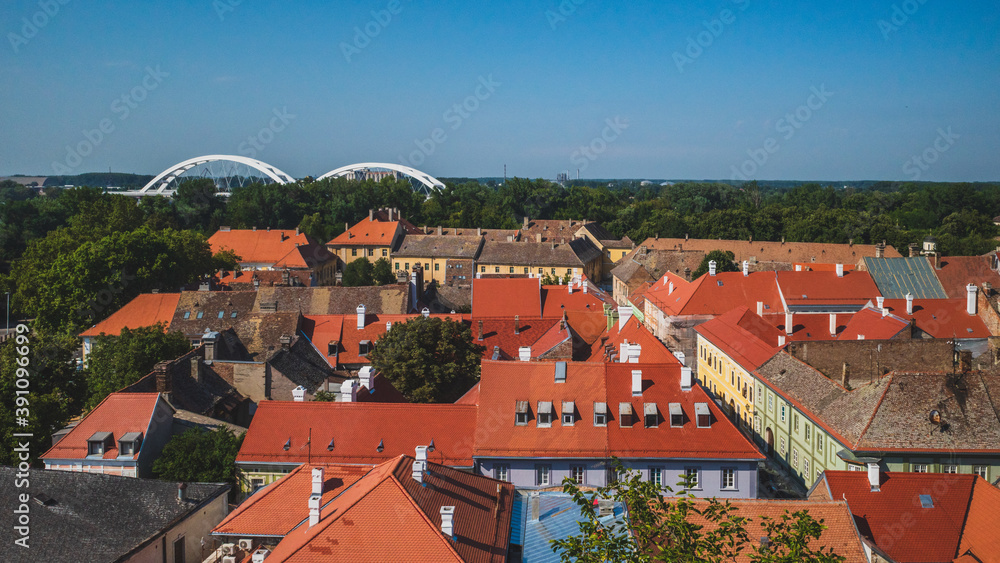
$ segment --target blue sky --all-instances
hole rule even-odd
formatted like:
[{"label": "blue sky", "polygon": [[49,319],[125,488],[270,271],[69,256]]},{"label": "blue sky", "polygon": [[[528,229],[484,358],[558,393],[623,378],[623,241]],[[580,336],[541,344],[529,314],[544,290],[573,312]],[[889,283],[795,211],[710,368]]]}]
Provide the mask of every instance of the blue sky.
[{"label": "blue sky", "polygon": [[553,178],[560,171],[587,178],[678,178],[1000,180],[1000,5],[995,1],[945,2],[941,0],[804,2],[751,0],[602,2],[597,0],[473,2],[409,0],[374,0],[341,2],[244,0],[157,1],[7,0],[0,5],[0,124],[0,174],[50,174],[108,170],[154,174],[177,162],[204,154],[239,154],[259,158],[294,176],[316,175],[354,162],[381,161],[410,164],[439,177],[503,175]]}]

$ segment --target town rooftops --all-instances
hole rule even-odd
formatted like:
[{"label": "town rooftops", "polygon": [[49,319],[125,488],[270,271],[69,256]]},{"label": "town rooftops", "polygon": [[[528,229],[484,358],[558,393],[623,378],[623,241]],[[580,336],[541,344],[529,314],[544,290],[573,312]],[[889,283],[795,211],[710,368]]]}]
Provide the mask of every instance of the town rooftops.
[{"label": "town rooftops", "polygon": [[[602,313],[606,304],[612,307],[617,305],[611,297],[592,284],[587,279],[580,282],[572,282],[568,285],[546,285],[541,287],[542,317],[561,317],[564,311],[591,312]],[[582,284],[587,284],[588,288],[587,292],[582,291]],[[569,285],[572,285],[572,293],[569,292]]]},{"label": "town rooftops", "polygon": [[315,242],[306,235],[295,230],[261,229],[231,229],[223,227],[208,239],[213,254],[225,250],[232,250],[240,259],[240,263],[247,264],[257,264],[269,266],[279,263],[298,247],[311,245]]},{"label": "town rooftops", "polygon": [[755,307],[756,302],[763,302],[765,314],[783,310],[775,272],[751,272],[745,277],[742,272],[720,272],[713,276],[706,274],[691,283],[675,287],[673,293],[669,294],[669,284],[656,283],[655,290],[647,291],[647,300],[661,309],[665,315],[674,316],[704,315],[719,316],[739,306]]},{"label": "town rooftops", "polygon": [[695,327],[695,331],[709,341],[746,370],[751,371],[763,365],[781,349],[778,345],[781,333],[772,325],[745,307],[740,307]]},{"label": "town rooftops", "polygon": [[601,256],[601,252],[589,239],[580,238],[562,242],[538,242],[531,240],[519,242],[496,242],[488,241],[484,243],[478,261],[482,265],[542,267],[581,267]]},{"label": "town rooftops", "polygon": [[908,293],[913,295],[917,299],[944,299],[948,297],[932,266],[925,257],[899,258],[876,258],[868,256],[864,258],[865,269],[870,273],[881,294],[888,299],[904,299]]},{"label": "town rooftops", "polygon": [[393,253],[393,257],[406,258],[410,257],[419,258],[429,257],[442,258],[475,259],[483,242],[483,238],[479,236],[413,235],[406,235],[399,247]]},{"label": "town rooftops", "polygon": [[539,278],[484,278],[472,280],[472,314],[474,318],[512,318],[516,315],[525,318],[537,318],[542,316],[541,287]]},{"label": "town rooftops", "polygon": [[79,335],[83,337],[94,337],[103,334],[118,336],[123,328],[135,329],[141,327],[152,326],[161,323],[169,325],[181,295],[177,293],[151,293],[147,294],[141,294],[104,320]]},{"label": "town rooftops", "polygon": [[[0,466],[0,478],[10,485],[0,487],[0,501],[14,509],[20,505],[19,495],[30,494],[30,550],[11,545],[4,548],[4,561],[36,561],[75,563],[82,561],[127,561],[154,541],[159,541],[160,535],[187,517],[204,510],[205,505],[230,490],[227,484],[188,483],[185,491],[187,502],[178,501],[178,482],[76,472],[28,469],[26,482],[30,481],[30,488],[17,488],[13,485],[18,478],[16,468]],[[10,530],[6,535],[12,543],[15,536]]]},{"label": "town rooftops", "polygon": [[884,315],[872,307],[866,307],[850,316],[846,325],[838,335],[838,339],[845,340],[856,340],[861,337],[871,340],[887,340],[893,338],[909,328],[909,322],[905,319],[891,313]]},{"label": "town rooftops", "polygon": [[[869,256],[874,257],[877,253],[876,245],[780,242],[737,240],[693,239],[671,238],[650,238],[640,244],[652,250],[695,250],[707,253],[716,250],[730,251],[734,253],[734,259],[738,264],[745,260],[752,262],[807,263],[855,264],[863,257]],[[888,257],[898,257],[901,255],[891,246],[886,246],[884,255]]]},{"label": "town rooftops", "polygon": [[[615,351],[620,362],[623,355],[625,343],[631,346],[640,345],[639,359],[641,363],[678,366],[680,362],[662,342],[650,333],[638,319],[633,316],[626,321],[623,326],[620,320],[611,327],[599,333],[599,337],[594,339],[591,348],[590,356],[586,361],[610,361],[604,357],[607,352]],[[576,327],[571,318],[571,326]]]},{"label": "town rooftops", "polygon": [[[420,481],[414,478],[416,460],[412,456],[400,455],[376,466],[330,501],[321,500],[319,521],[311,526],[308,520],[287,534],[268,557],[268,561],[295,562],[340,560],[383,562],[389,557],[402,561],[448,561],[489,563],[506,561],[510,535],[513,500],[516,494],[512,485],[429,462],[420,470]],[[281,496],[286,507],[297,503],[306,508],[309,497],[304,491],[291,490],[286,494],[280,480],[271,494]]]},{"label": "town rooftops", "polygon": [[782,271],[775,274],[786,311],[797,311],[808,310],[831,311],[860,310],[865,304],[881,295],[868,272],[846,271],[839,277],[836,272],[824,271]]},{"label": "town rooftops", "polygon": [[1000,274],[994,269],[995,252],[980,256],[949,256],[940,258],[940,269],[935,270],[936,275],[943,287],[948,297],[952,299],[966,299],[966,285],[973,284],[982,287],[984,283],[989,283],[995,288],[1000,287]]},{"label": "town rooftops", "polygon": [[933,338],[982,339],[992,336],[991,332],[979,315],[969,315],[966,309],[967,303],[966,298],[960,299],[932,299],[914,300],[913,313],[908,315],[905,299],[886,299],[884,305],[892,314],[908,321],[912,319],[915,323],[917,328]]},{"label": "town rooftops", "polygon": [[319,463],[376,464],[414,450],[417,445],[428,445],[434,439],[435,449],[429,460],[456,467],[471,467],[474,431],[477,411],[474,405],[425,404],[360,402],[354,403],[264,401],[259,404],[237,458],[237,464],[282,463],[286,464]]},{"label": "town rooftops", "polygon": [[399,221],[383,221],[370,217],[362,220],[326,244],[329,246],[392,246],[400,226]]},{"label": "town rooftops", "polygon": [[[138,438],[134,451],[127,459],[137,460],[141,450],[142,438],[149,432],[157,404],[161,399],[159,393],[112,393],[88,414],[66,435],[40,457],[46,460],[87,459],[101,459],[112,460],[119,459],[119,441],[128,440],[127,435]],[[90,442],[100,443],[100,449],[91,450]]]},{"label": "town rooftops", "polygon": [[876,551],[900,563],[952,561],[972,555],[974,561],[996,561],[1000,550],[1000,538],[996,526],[996,516],[1000,511],[1000,491],[978,476],[940,473],[880,472],[878,491],[873,491],[867,472],[826,471],[810,492],[810,498],[845,499],[853,514],[860,534]]}]

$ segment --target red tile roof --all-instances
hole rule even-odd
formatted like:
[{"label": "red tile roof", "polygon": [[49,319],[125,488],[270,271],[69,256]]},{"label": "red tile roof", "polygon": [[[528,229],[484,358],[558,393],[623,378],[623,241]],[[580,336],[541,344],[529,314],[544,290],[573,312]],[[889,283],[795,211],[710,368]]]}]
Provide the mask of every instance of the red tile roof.
[{"label": "red tile roof", "polygon": [[295,250],[296,245],[303,246],[316,243],[303,233],[296,234],[294,230],[258,230],[233,229],[229,230],[219,230],[208,239],[213,254],[227,249],[234,251],[240,258],[240,263],[274,265]]},{"label": "red tile roof", "polygon": [[874,340],[884,340],[894,338],[909,327],[909,322],[891,313],[883,317],[881,313],[873,308],[867,307],[852,315],[843,330],[837,337],[841,340],[857,340],[859,335],[863,335],[865,339]]},{"label": "red tile roof", "polygon": [[603,332],[600,337],[592,343],[590,355],[587,361],[604,361],[605,345],[611,345],[621,358],[622,346],[626,341],[630,344],[639,344],[641,348],[639,359],[643,363],[679,366],[679,361],[663,343],[649,332],[633,315],[622,329],[620,321],[616,323],[613,327]]},{"label": "red tile roof", "polygon": [[[789,336],[785,330],[785,315],[781,313],[764,315],[767,321],[778,329],[779,333],[786,335],[787,342],[833,340],[837,337],[829,333],[829,315],[818,313],[801,313],[793,314],[793,333]],[[838,336],[844,329],[846,322],[851,318],[851,314],[843,313],[837,315],[837,332]]]},{"label": "red tile roof", "polygon": [[[381,562],[391,559],[402,561],[456,561],[489,563],[506,561],[515,491],[512,485],[455,470],[430,462],[421,484],[412,478],[413,457],[400,456],[376,467],[337,497],[322,507],[320,522],[311,528],[306,524],[288,533],[269,556],[267,561],[284,562],[370,561]],[[454,507],[454,539],[442,535],[440,509],[445,506]],[[307,497],[301,496],[301,502],[304,507]]]},{"label": "red tile roof", "polygon": [[522,318],[537,318],[542,316],[540,278],[484,278],[473,280],[472,287],[472,314],[474,319],[485,318],[513,318],[516,314]]},{"label": "red tile roof", "polygon": [[[567,322],[565,327],[560,319],[532,345],[531,358],[538,358],[543,355],[550,352],[559,345],[571,340],[573,336]],[[558,358],[561,359],[573,359],[571,358]]]},{"label": "red tile roof", "polygon": [[477,382],[467,393],[457,400],[454,404],[469,405],[478,405],[479,403],[480,384]]},{"label": "red tile roof", "polygon": [[561,317],[564,311],[593,312],[603,312],[605,302],[612,307],[618,306],[606,293],[591,287],[586,294],[574,283],[573,293],[569,295],[568,286],[564,285],[555,285],[543,286],[541,291],[542,309],[542,317],[548,318],[555,317]]},{"label": "red tile roof", "polygon": [[311,268],[335,258],[335,256],[323,245],[313,242],[293,248],[285,255],[275,262],[274,267],[279,268],[300,269]]},{"label": "red tile roof", "polygon": [[[735,510],[730,515],[749,519],[744,525],[749,534],[750,538],[755,541],[764,535],[762,526],[764,516],[778,522],[787,513],[792,514],[805,509],[813,519],[822,522],[825,527],[819,538],[809,542],[809,547],[817,550],[820,546],[832,548],[835,554],[846,558],[845,563],[868,563],[861,540],[854,525],[854,521],[847,503],[840,501],[818,500],[758,500],[732,499],[727,501]],[[717,525],[694,513],[688,522],[705,526],[702,533],[716,529]],[[743,552],[734,561],[742,563],[751,561],[750,553]],[[702,511],[707,507],[708,501],[696,498],[695,506]]]},{"label": "red tile roof", "polygon": [[80,334],[81,337],[93,337],[102,334],[119,335],[123,328],[135,329],[141,327],[152,326],[158,323],[169,325],[179,301],[180,293],[159,293],[157,294],[141,294],[103,321]]},{"label": "red tile roof", "polygon": [[971,284],[979,286],[981,291],[983,282],[990,282],[994,288],[1000,286],[1000,274],[991,268],[995,252],[982,256],[955,256],[941,257],[940,262],[941,268],[934,271],[950,299],[966,299],[966,285]]},{"label": "red tile roof", "polygon": [[781,271],[776,273],[776,278],[785,302],[789,307],[827,305],[855,306],[859,308],[881,295],[870,274],[862,271],[846,271],[842,277],[838,277],[835,272],[825,271]]},{"label": "red tile roof", "polygon": [[382,221],[365,218],[346,231],[327,243],[327,245],[340,246],[391,246],[401,223],[397,221]]},{"label": "red tile roof", "polygon": [[[118,439],[130,432],[141,432],[144,440],[149,431],[155,409],[160,397],[158,393],[112,393],[80,421],[72,430],[40,457],[44,459],[84,459],[88,457],[88,440],[95,434],[101,432],[110,432],[112,436],[112,445],[104,451],[103,459],[113,460],[118,458]],[[141,446],[131,459],[137,459],[142,450]]]},{"label": "red tile roof", "polygon": [[[412,451],[419,445],[428,445],[433,438],[437,450],[429,456],[432,461],[456,467],[472,467],[473,434],[476,423],[476,406],[439,404],[293,402],[263,401],[258,406],[237,458],[237,463],[328,463],[375,464]],[[289,450],[282,448],[290,438]],[[382,452],[377,451],[380,441],[384,447]],[[332,440],[334,448],[328,449]]]},{"label": "red tile roof", "polygon": [[[519,348],[523,346],[532,346],[547,332],[559,322],[558,318],[545,319],[525,317],[521,316],[518,321],[519,331],[516,335],[514,330],[515,324],[513,317],[508,319],[500,318],[473,319],[466,321],[470,326],[474,344],[484,346],[483,359],[492,359],[496,348],[500,348],[498,359],[512,360],[518,358]],[[478,322],[483,322],[483,339],[479,340]]]},{"label": "red tile roof", "polygon": [[[880,550],[899,563],[941,562],[950,561],[959,556],[959,547],[963,526],[977,475],[892,472],[882,472],[879,492],[871,492],[867,472],[826,471],[825,482],[831,498],[846,500],[858,524],[858,531]],[[920,495],[929,495],[933,508],[922,508]]]},{"label": "red tile roof", "polygon": [[[556,364],[543,362],[483,362],[479,406],[479,422],[476,429],[476,457],[609,457],[660,457],[706,459],[763,459],[760,453],[722,414],[697,384],[689,391],[680,391],[680,366],[634,364],[568,363],[566,383],[555,383]],[[711,428],[697,428],[693,418],[695,402],[707,404],[715,417]],[[667,411],[670,402],[680,403],[689,419],[682,428],[670,428]],[[552,402],[554,417],[551,428],[536,427],[538,405],[539,401]],[[639,420],[631,428],[619,428],[618,405],[630,402]],[[655,402],[662,422],[655,428],[645,428],[642,417],[644,403]],[[594,402],[606,403],[608,419],[607,427],[595,427],[593,423]],[[528,401],[530,422],[525,426],[515,425],[515,409],[517,401]],[[643,370],[643,397],[631,396],[631,370]],[[573,401],[577,416],[574,426],[562,426],[563,401]]]},{"label": "red tile roof", "polygon": [[967,314],[965,299],[926,299],[914,301],[913,315],[907,315],[906,310],[906,299],[886,299],[884,305],[892,313],[907,321],[914,318],[917,328],[934,338],[944,338],[975,339],[988,338],[992,334],[979,316]]},{"label": "red tile roof", "polygon": [[303,464],[280,479],[251,496],[226,517],[212,532],[216,535],[245,537],[254,536],[284,536],[308,518],[307,500],[311,492],[311,470],[315,467],[324,468],[324,483],[322,503],[326,504],[370,471],[370,466],[354,465],[325,465]]},{"label": "red tile roof", "polygon": [[749,371],[755,370],[766,362],[779,351],[778,340],[782,333],[766,321],[745,307],[739,307],[727,313],[695,327],[695,331],[717,347],[734,361]]},{"label": "red tile roof", "polygon": [[[733,252],[737,263],[755,258],[758,262],[856,264],[864,257],[877,255],[875,245],[814,243],[736,240],[649,238],[640,244],[651,249],[702,251],[724,250]],[[893,246],[885,246],[884,257],[900,257],[899,253]]]},{"label": "red tile roof", "polygon": [[[421,315],[366,314],[364,328],[359,330],[357,326],[357,314],[353,315],[323,315],[305,316],[302,330],[329,364],[336,369],[346,365],[369,364],[368,357],[360,355],[360,342],[365,341],[376,343],[387,331],[387,323],[404,323]],[[463,315],[432,315],[433,317],[447,319],[462,323]],[[329,342],[341,342],[335,356],[329,355]]]},{"label": "red tile roof", "polygon": [[[837,264],[833,263],[797,263],[792,264],[792,271],[816,271],[835,272],[837,269]],[[856,270],[856,264],[852,263],[848,263],[846,264],[841,264],[845,272]]]},{"label": "red tile roof", "polygon": [[740,272],[720,272],[715,276],[704,275],[689,284],[678,286],[676,282],[673,294],[667,295],[669,284],[664,287],[662,283],[657,283],[656,290],[647,291],[647,299],[668,315],[675,316],[704,315],[719,316],[739,306],[755,308],[758,301],[765,303],[765,314],[785,309],[781,302],[776,281],[775,272],[751,272],[747,277]]},{"label": "red tile roof", "polygon": [[1000,563],[1000,534],[997,527],[1000,520],[1000,490],[982,478],[976,478],[971,499],[959,547],[959,554],[973,554],[978,562]]}]

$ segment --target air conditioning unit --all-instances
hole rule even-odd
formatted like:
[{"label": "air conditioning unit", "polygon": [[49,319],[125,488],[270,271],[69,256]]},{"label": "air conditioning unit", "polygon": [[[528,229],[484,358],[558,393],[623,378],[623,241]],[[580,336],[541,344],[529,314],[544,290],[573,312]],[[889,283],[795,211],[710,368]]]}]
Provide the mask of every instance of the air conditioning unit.
[{"label": "air conditioning unit", "polygon": [[230,556],[235,555],[236,545],[232,543],[226,543],[221,545],[221,554],[224,556]]},{"label": "air conditioning unit", "polygon": [[262,547],[253,553],[252,558],[252,563],[263,563],[268,556],[270,555],[270,551],[267,549]]},{"label": "air conditioning unit", "polygon": [[240,549],[249,552],[253,550],[253,539],[243,538],[245,539],[240,539],[238,544]]},{"label": "air conditioning unit", "polygon": [[226,556],[222,557],[221,562],[222,563],[236,563],[236,558],[237,557],[229,555],[231,556]]}]

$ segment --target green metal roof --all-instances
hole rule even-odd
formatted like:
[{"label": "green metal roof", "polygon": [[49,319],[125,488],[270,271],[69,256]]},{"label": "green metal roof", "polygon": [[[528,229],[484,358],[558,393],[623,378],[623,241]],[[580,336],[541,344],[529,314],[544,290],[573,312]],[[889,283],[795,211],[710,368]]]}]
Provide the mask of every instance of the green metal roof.
[{"label": "green metal roof", "polygon": [[947,295],[928,260],[924,257],[902,258],[883,258],[865,257],[864,262],[869,272],[883,296],[889,299],[904,299],[907,293],[911,294],[917,299],[947,299]]}]

